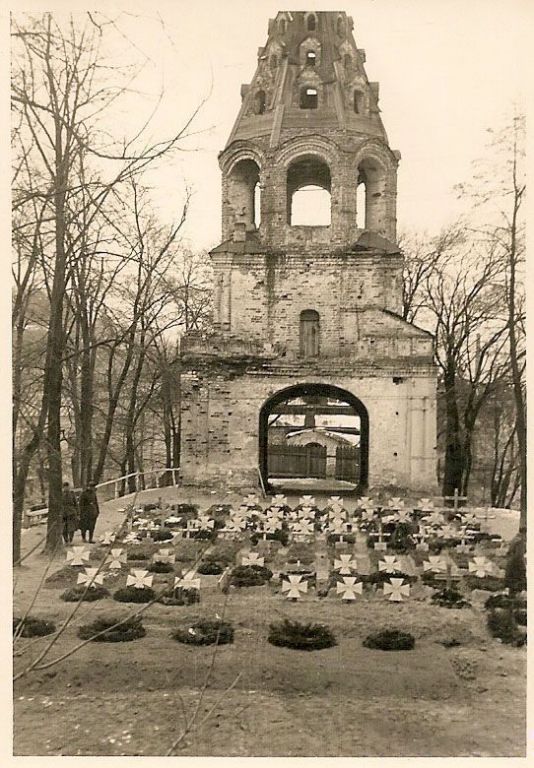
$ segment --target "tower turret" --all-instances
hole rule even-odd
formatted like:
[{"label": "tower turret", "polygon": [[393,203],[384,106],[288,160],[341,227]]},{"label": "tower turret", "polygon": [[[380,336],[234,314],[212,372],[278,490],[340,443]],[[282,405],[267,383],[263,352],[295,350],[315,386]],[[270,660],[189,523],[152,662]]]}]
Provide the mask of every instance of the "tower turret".
[{"label": "tower turret", "polygon": [[[258,52],[258,64],[251,84],[242,86],[242,105],[227,144],[220,157],[223,179],[222,240],[233,238],[235,230],[255,233],[265,246],[284,246],[302,242],[345,247],[354,243],[365,229],[394,243],[396,235],[396,173],[400,154],[390,150],[378,107],[378,83],[369,82],[364,66],[365,52],[357,47],[352,33],[353,21],[344,12],[280,12],[270,23],[267,42]],[[293,195],[304,187],[322,188],[330,194],[330,224],[305,231],[293,222]]]}]

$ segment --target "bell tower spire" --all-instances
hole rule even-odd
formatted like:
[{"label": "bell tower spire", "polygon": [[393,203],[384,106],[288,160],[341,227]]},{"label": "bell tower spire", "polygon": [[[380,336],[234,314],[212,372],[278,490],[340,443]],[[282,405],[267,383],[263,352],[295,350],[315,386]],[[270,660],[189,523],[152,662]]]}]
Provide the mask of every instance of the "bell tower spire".
[{"label": "bell tower spire", "polygon": [[[219,158],[223,176],[223,240],[233,238],[236,227],[255,234],[264,245],[278,247],[306,241],[339,248],[353,245],[365,230],[394,243],[396,235],[396,172],[400,154],[390,150],[380,114],[378,83],[369,82],[365,69],[365,51],[357,48],[353,35],[353,20],[342,12],[285,11],[269,22],[267,43],[258,52],[258,64],[250,85],[242,85],[242,105],[227,144]],[[292,226],[292,197],[304,185],[319,187],[330,194],[331,212],[328,230],[304,231]]]}]

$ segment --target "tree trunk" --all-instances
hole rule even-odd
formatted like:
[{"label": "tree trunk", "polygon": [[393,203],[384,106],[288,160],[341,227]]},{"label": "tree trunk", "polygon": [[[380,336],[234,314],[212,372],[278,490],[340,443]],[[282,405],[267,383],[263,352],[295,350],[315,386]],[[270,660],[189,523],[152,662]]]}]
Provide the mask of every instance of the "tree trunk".
[{"label": "tree trunk", "polygon": [[464,464],[463,448],[460,432],[460,423],[456,389],[456,377],[453,365],[449,365],[444,377],[446,416],[446,440],[445,461],[443,481],[443,496],[450,496],[454,494],[455,489],[461,489]]}]

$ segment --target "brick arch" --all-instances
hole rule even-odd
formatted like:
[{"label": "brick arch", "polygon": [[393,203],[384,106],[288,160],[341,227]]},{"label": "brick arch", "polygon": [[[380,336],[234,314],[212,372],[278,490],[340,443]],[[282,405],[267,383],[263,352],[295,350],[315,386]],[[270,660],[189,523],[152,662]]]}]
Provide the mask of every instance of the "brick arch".
[{"label": "brick arch", "polygon": [[296,140],[291,140],[289,144],[283,145],[275,155],[273,161],[273,166],[283,167],[286,171],[290,165],[301,157],[307,155],[311,155],[316,156],[328,165],[331,171],[337,166],[340,149],[334,142],[322,137],[316,136],[306,136]]},{"label": "brick arch", "polygon": [[223,175],[229,175],[237,164],[243,160],[253,160],[258,166],[260,173],[266,164],[265,155],[258,149],[249,145],[233,145],[229,151],[222,154],[219,160],[220,165]]},{"label": "brick arch", "polygon": [[269,491],[268,472],[268,418],[274,407],[289,398],[307,395],[317,395],[336,398],[352,406],[360,419],[360,477],[355,493],[360,494],[367,488],[369,471],[369,417],[367,409],[363,402],[349,391],[335,385],[324,383],[300,383],[282,389],[274,393],[262,404],[259,414],[258,451],[258,465],[264,487]]}]

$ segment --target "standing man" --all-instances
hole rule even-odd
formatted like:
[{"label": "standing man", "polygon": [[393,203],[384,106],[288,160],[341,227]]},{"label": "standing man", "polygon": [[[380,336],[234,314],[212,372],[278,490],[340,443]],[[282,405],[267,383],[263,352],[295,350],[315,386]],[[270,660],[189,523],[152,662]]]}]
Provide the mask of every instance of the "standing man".
[{"label": "standing man", "polygon": [[70,544],[73,540],[74,534],[78,527],[78,505],[75,493],[71,490],[68,482],[63,482],[62,505],[63,531],[63,537],[65,544]]},{"label": "standing man", "polygon": [[79,500],[80,510],[80,527],[83,541],[86,541],[86,535],[89,534],[89,543],[93,543],[93,536],[97,518],[99,514],[99,508],[96,490],[96,484],[92,481],[83,490]]}]

